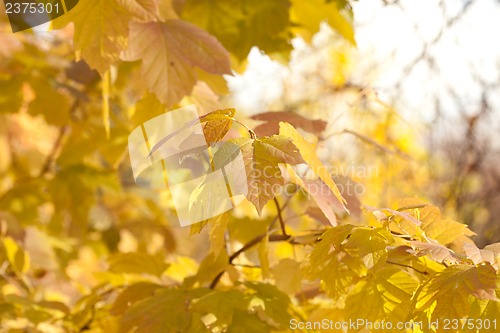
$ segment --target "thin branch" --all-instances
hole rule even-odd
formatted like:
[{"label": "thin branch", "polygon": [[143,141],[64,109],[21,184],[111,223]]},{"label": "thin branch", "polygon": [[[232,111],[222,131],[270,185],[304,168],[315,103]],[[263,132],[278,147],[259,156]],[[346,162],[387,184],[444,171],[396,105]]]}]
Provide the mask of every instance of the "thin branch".
[{"label": "thin branch", "polygon": [[39,173],[38,177],[42,177],[48,172],[49,172],[52,165],[55,160],[58,153],[62,145],[64,137],[68,131],[69,127],[68,125],[63,125],[59,130],[58,136],[55,141],[52,148],[43,165]]},{"label": "thin branch", "polygon": [[7,261],[5,261],[0,268],[0,277],[4,279],[7,283],[15,287],[23,296],[27,296],[27,292],[23,286],[14,279],[10,277],[6,271],[6,270],[8,266],[9,265]]},{"label": "thin branch", "polygon": [[225,272],[227,270],[224,270],[220,272],[213,280],[209,286],[210,289],[214,289],[220,280],[222,276]]},{"label": "thin branch", "polygon": [[[236,258],[243,253],[256,245],[262,241],[265,237],[269,237],[269,241],[287,241],[292,237],[286,234],[280,235],[268,235],[272,229],[277,220],[281,218],[281,212],[289,203],[292,196],[290,196],[286,201],[281,209],[280,207],[279,213],[271,222],[266,232],[262,234],[257,236],[244,245],[238,250],[229,257],[229,264],[231,265]],[[214,278],[209,287],[210,289],[214,289],[225,272],[225,269]],[[283,224],[284,227],[284,221]]]},{"label": "thin branch", "polygon": [[[288,241],[292,244],[302,244],[299,242],[295,242],[293,237],[284,232],[284,227],[285,223],[282,217],[282,212],[288,205],[293,196],[297,191],[295,191],[287,198],[283,206],[280,207],[276,199],[275,202],[278,208],[278,213],[273,219],[269,225],[266,232],[262,234],[257,236],[244,245],[238,250],[229,257],[229,264],[233,266],[233,261],[240,255],[256,245],[267,236],[270,242]],[[214,278],[209,287],[210,289],[214,289],[225,272],[225,269]],[[274,225],[279,220],[282,227],[283,234],[281,235],[272,234]]]},{"label": "thin branch", "polygon": [[393,155],[397,155],[407,160],[411,159],[410,156],[399,151],[392,150],[382,145],[371,138],[365,135],[359,133],[355,131],[349,129],[345,129],[341,132],[343,133],[347,133],[355,136],[365,142],[373,145],[383,151],[389,154]]},{"label": "thin branch", "polygon": [[69,125],[63,125],[59,130],[58,136],[55,141],[40,170],[37,176],[28,176],[17,179],[13,185],[6,191],[0,195],[0,202],[7,198],[9,194],[16,190],[20,186],[30,183],[46,175],[50,170],[52,165],[57,157],[57,155],[62,146],[64,137],[69,129]]},{"label": "thin branch", "polygon": [[233,266],[239,267],[250,268],[255,269],[259,269],[262,267],[258,265],[239,264],[233,264]]},{"label": "thin branch", "polygon": [[402,207],[397,209],[397,211],[404,211],[406,210],[417,209],[423,208],[429,205],[427,204],[418,204],[414,205],[404,206]]},{"label": "thin branch", "polygon": [[238,250],[229,257],[229,264],[233,264],[231,263],[240,255],[251,248],[256,245],[266,237],[267,233],[267,232],[257,236],[251,240]]},{"label": "thin branch", "polygon": [[278,220],[279,220],[282,233],[285,236],[287,236],[287,233],[285,228],[285,224],[283,219],[282,212],[280,205],[276,197],[273,198],[275,199],[273,199],[277,209],[278,213]]},{"label": "thin branch", "polygon": [[232,121],[237,123],[246,129],[250,135],[251,139],[254,139],[254,141],[257,137],[256,133],[251,129],[243,123],[238,120],[234,118],[230,118]]},{"label": "thin branch", "polygon": [[429,275],[429,273],[428,272],[419,270],[409,265],[406,265],[390,261],[387,260],[386,263],[395,265],[411,269],[418,273],[419,273],[423,275]]}]

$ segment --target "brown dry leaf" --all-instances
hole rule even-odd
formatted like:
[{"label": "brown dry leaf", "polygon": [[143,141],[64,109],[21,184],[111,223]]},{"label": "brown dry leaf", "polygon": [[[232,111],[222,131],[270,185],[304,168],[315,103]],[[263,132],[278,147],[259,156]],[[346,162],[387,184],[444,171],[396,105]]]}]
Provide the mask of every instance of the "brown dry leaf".
[{"label": "brown dry leaf", "polygon": [[459,262],[458,257],[453,251],[444,246],[440,244],[435,244],[427,243],[416,241],[411,241],[410,244],[415,250],[419,251],[418,253],[422,255],[429,255],[434,260],[438,262],[446,262],[456,264]]},{"label": "brown dry leaf", "polygon": [[479,249],[474,243],[466,243],[464,246],[464,250],[468,258],[470,258],[475,264],[479,264],[485,262],[489,262],[494,268],[499,269],[498,264],[500,261],[500,243],[496,243],[488,245],[483,249]]},{"label": "brown dry leaf", "polygon": [[309,119],[293,112],[287,111],[273,111],[269,112],[261,113],[251,117],[251,119],[265,122],[265,123],[257,126],[254,130],[258,136],[270,136],[279,133],[279,124],[281,121],[289,123],[296,128],[299,128],[303,130],[314,134],[318,136],[326,129],[327,124],[325,121],[317,119]]}]

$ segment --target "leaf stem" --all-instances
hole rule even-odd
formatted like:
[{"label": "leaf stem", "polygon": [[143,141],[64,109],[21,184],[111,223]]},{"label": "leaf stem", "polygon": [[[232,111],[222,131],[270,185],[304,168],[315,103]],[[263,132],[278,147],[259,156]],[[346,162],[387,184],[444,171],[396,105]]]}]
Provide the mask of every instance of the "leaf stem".
[{"label": "leaf stem", "polygon": [[274,197],[273,200],[276,206],[278,213],[278,220],[279,220],[282,233],[284,236],[288,236],[285,228],[285,224],[283,219],[282,212],[280,205],[276,197]]},{"label": "leaf stem", "polygon": [[[274,217],[269,226],[266,232],[257,236],[244,245],[238,250],[232,254],[229,258],[229,264],[232,265],[233,261],[240,255],[246,251],[253,247],[262,241],[265,237],[269,237],[269,241],[288,241],[292,238],[285,231],[283,235],[267,235],[272,229],[277,220],[282,219],[281,212],[288,204],[293,196],[289,196],[283,206],[279,208],[278,215]],[[214,289],[225,272],[225,269],[214,278],[209,287],[210,289]],[[282,220],[279,222],[282,223],[283,229],[284,232],[284,221]]]},{"label": "leaf stem", "polygon": [[249,132],[251,139],[255,140],[257,137],[255,132],[243,123],[238,120],[234,119],[236,118],[231,118],[232,121],[237,123],[242,126]]},{"label": "leaf stem", "polygon": [[423,275],[429,275],[429,273],[428,272],[419,270],[409,265],[406,265],[390,261],[387,260],[386,263],[395,265],[408,268],[414,270],[414,271]]},{"label": "leaf stem", "polygon": [[69,127],[68,125],[63,125],[65,126],[60,127],[59,131],[58,136],[55,141],[49,154],[46,158],[46,159],[39,173],[38,177],[42,177],[48,172],[49,172],[52,165],[62,145],[64,137],[68,131]]}]

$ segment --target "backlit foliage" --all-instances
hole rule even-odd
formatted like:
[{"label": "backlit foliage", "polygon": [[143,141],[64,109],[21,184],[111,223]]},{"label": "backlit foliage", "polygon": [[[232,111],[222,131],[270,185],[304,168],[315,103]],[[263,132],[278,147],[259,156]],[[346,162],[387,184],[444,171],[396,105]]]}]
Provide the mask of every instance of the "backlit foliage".
[{"label": "backlit foliage", "polygon": [[[316,152],[325,123],[291,113],[265,113],[252,119],[263,121],[253,130],[234,109],[218,108],[218,96],[228,93],[222,75],[243,69],[249,49],[254,46],[280,60],[288,58],[293,37],[311,38],[324,20],[349,44],[355,45],[351,11],[347,1],[301,0],[240,1],[234,0],[81,0],[76,8],[53,23],[61,31],[10,34],[5,17],[1,16],[0,49],[0,323],[1,332],[104,332],[108,333],[219,332],[288,332],[292,321],[304,322],[317,320],[424,323],[409,329],[377,331],[440,332],[445,319],[462,320],[457,327],[450,325],[449,332],[496,332],[500,323],[500,244],[493,244],[479,250],[469,238],[474,234],[467,226],[442,215],[439,208],[418,199],[396,198],[394,192],[377,199],[378,187],[412,190],[412,183],[403,183],[403,178],[366,180],[368,204],[340,190],[341,179],[332,176]],[[167,110],[191,103],[208,112],[200,118],[207,142],[228,141],[230,145],[213,156],[213,165],[224,165],[230,158],[235,145],[243,152],[249,189],[246,201],[235,209],[188,228],[178,228],[170,192],[144,190],[134,184],[127,149],[127,137],[135,127]],[[399,140],[386,143],[387,133],[374,122],[359,138],[370,143],[389,144],[396,154],[412,154],[411,138],[395,132]],[[406,170],[400,165],[386,164],[394,175]],[[388,198],[379,208],[368,206]],[[479,319],[491,326],[478,328]],[[386,124],[388,130],[395,122],[391,117]],[[328,160],[343,164],[334,155]],[[363,331],[349,327],[348,332]]]}]

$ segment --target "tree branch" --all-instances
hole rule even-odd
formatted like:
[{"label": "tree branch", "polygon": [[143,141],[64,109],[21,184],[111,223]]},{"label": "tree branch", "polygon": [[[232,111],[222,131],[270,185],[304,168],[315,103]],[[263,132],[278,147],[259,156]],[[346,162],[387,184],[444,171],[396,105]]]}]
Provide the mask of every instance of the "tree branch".
[{"label": "tree branch", "polygon": [[58,136],[55,141],[52,148],[43,165],[39,173],[38,177],[42,177],[48,172],[49,172],[52,165],[62,145],[64,137],[68,131],[69,127],[68,125],[63,125],[59,130]]},{"label": "tree branch", "polygon": [[274,202],[276,206],[278,213],[278,220],[279,220],[282,233],[284,236],[288,236],[287,235],[285,227],[285,224],[282,215],[282,211],[279,203],[276,197],[274,197]]}]

